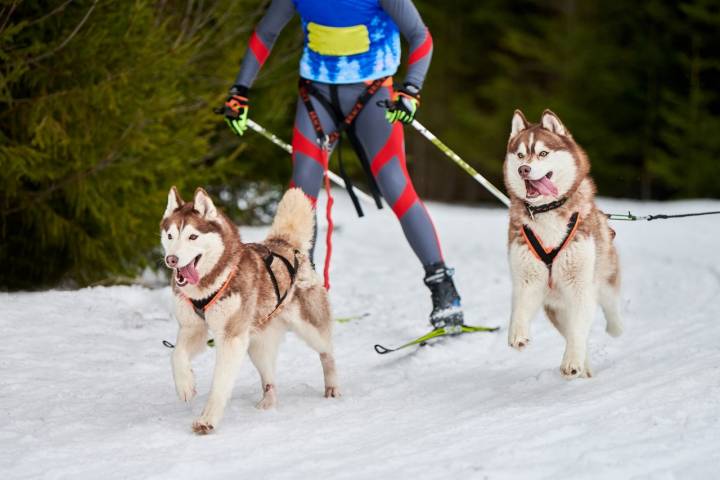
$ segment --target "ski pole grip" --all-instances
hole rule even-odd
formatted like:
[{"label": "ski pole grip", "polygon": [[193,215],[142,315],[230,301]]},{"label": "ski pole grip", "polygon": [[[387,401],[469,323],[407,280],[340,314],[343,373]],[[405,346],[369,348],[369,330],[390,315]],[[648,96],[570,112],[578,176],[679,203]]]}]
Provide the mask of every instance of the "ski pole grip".
[{"label": "ski pole grip", "polygon": [[389,109],[391,109],[393,105],[391,101],[387,99],[383,99],[385,100],[378,100],[376,103],[376,105],[382,108]]},{"label": "ski pole grip", "polygon": [[392,350],[385,347],[381,345],[378,344],[374,345],[375,352],[382,355],[388,353],[392,351]]}]

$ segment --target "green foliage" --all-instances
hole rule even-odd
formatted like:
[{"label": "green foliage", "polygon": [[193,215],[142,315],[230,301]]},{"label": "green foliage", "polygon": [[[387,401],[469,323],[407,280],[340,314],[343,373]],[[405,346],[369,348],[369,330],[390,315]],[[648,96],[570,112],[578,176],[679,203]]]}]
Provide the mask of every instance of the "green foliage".
[{"label": "green foliage", "polygon": [[[422,0],[417,3],[435,38],[435,51],[419,117],[493,181],[502,183],[501,169],[512,110],[520,108],[535,122],[545,107],[558,113],[592,158],[594,175],[603,195],[649,198],[667,198],[720,195],[720,184],[713,168],[720,151],[717,129],[720,121],[720,4],[714,0],[624,2],[619,0],[588,2],[577,0],[492,0],[481,2],[466,0],[444,4]],[[425,181],[448,167],[442,157],[426,149],[421,139],[410,137],[410,151],[422,192],[435,197],[455,200],[486,199],[491,198],[459,173],[440,184]]]},{"label": "green foliage", "polygon": [[[133,275],[149,260],[148,254],[158,242],[157,226],[171,185],[175,184],[188,197],[197,186],[237,186],[261,176],[266,179],[286,178],[289,160],[270,162],[252,142],[240,143],[211,110],[222,102],[237,70],[247,36],[262,10],[255,1],[221,0],[201,2],[143,1],[12,2],[3,0],[0,9],[0,239],[0,288],[33,288],[66,280],[83,285],[114,275]],[[266,102],[272,111],[288,110],[292,104],[292,89],[278,90]],[[283,68],[269,63],[266,74],[287,75]]]}]

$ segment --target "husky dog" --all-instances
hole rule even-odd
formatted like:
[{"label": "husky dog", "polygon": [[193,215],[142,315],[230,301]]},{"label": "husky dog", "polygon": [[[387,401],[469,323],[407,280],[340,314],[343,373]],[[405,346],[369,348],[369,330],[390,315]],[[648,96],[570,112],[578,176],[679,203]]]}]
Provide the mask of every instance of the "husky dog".
[{"label": "husky dog", "polygon": [[511,197],[509,233],[509,258],[513,286],[511,319],[509,329],[509,345],[519,350],[525,349],[530,339],[530,321],[542,305],[550,320],[565,338],[566,346],[560,369],[565,378],[592,377],[587,350],[588,338],[597,304],[601,305],[607,323],[606,330],[613,337],[623,333],[618,308],[620,278],[618,256],[613,243],[615,232],[609,227],[606,215],[597,208],[594,202],[596,187],[589,176],[590,164],[587,155],[575,141],[558,116],[549,110],[544,111],[539,124],[529,124],[522,112],[517,109],[513,116],[504,167],[505,185]]},{"label": "husky dog", "polygon": [[290,189],[282,198],[267,239],[261,244],[242,244],[237,227],[218,209],[204,189],[197,189],[192,202],[183,202],[174,186],[169,192],[167,206],[161,222],[161,233],[166,265],[174,272],[171,282],[179,330],[172,358],[174,381],[180,399],[189,403],[196,393],[190,359],[205,349],[209,329],[213,333],[217,354],[211,389],[207,403],[200,417],[193,422],[192,430],[205,435],[217,427],[231,393],[238,368],[246,352],[260,374],[263,396],[257,407],[265,410],[276,405],[275,368],[279,344],[286,330],[292,330],[319,354],[324,374],[325,397],[339,397],[331,337],[331,314],[327,294],[307,255],[312,243],[314,224],[314,215],[310,202],[299,189]]}]

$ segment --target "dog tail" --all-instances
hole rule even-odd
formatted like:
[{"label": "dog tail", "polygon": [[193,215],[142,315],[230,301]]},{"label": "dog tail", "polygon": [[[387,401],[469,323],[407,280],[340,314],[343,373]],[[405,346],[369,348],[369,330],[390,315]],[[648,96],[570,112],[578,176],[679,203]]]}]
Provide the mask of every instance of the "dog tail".
[{"label": "dog tail", "polygon": [[315,216],[311,202],[299,188],[291,188],[283,196],[280,202],[267,239],[277,238],[286,241],[302,252],[307,253],[312,246],[314,234],[315,222]]}]

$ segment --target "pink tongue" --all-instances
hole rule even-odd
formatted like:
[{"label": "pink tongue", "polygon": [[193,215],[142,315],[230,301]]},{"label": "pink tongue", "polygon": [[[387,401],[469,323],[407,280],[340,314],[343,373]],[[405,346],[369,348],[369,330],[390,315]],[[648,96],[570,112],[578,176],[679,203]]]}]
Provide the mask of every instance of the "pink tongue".
[{"label": "pink tongue", "polygon": [[197,284],[199,281],[199,275],[195,268],[195,264],[194,260],[185,266],[179,269],[179,273],[191,284]]},{"label": "pink tongue", "polygon": [[557,197],[558,195],[558,191],[555,185],[546,177],[542,177],[541,179],[537,180],[530,180],[534,188],[536,188],[541,194],[546,195]]}]

